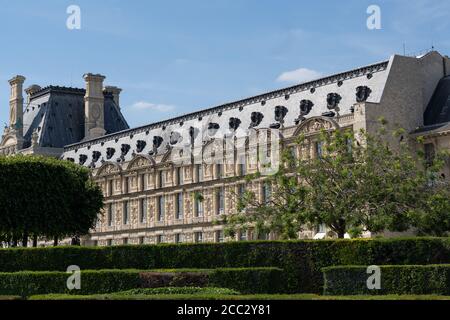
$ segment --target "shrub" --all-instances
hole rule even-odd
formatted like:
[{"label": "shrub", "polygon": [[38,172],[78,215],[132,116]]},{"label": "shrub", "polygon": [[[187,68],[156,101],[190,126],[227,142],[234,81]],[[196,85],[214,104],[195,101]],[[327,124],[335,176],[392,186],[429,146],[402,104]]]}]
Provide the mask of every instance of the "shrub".
[{"label": "shrub", "polygon": [[114,295],[150,295],[173,294],[186,294],[193,295],[197,294],[218,295],[236,295],[240,294],[239,292],[231,289],[226,288],[206,287],[163,287],[159,288],[142,288],[134,289],[126,291],[114,293]]},{"label": "shrub", "polygon": [[282,273],[280,269],[272,268],[243,268],[237,269],[202,270],[187,272],[160,273],[151,271],[127,270],[94,270],[81,271],[81,290],[68,290],[67,285],[68,273],[55,271],[44,272],[38,271],[28,271],[8,273],[0,273],[0,295],[16,295],[25,296],[45,294],[72,294],[81,295],[109,293],[141,288],[202,286],[207,287],[220,287],[234,289],[242,288],[242,292],[257,293],[272,293],[279,285]]},{"label": "shrub", "polygon": [[101,248],[81,247],[33,248],[0,249],[0,271],[45,270],[65,271],[68,265],[78,265],[82,270],[93,269],[125,269],[200,268],[205,269],[255,267],[277,267],[284,270],[285,292],[322,293],[323,281],[322,268],[335,265],[431,264],[450,263],[450,238],[401,238],[394,239],[319,240],[284,241],[232,242],[216,244],[212,243],[194,244],[172,244],[105,247]]},{"label": "shrub", "polygon": [[427,294],[450,295],[450,265],[441,264],[443,265],[390,265],[380,266],[381,274],[381,289],[368,290],[366,281],[370,275],[366,273],[367,266],[343,266],[327,267],[323,269],[324,281],[324,294],[329,295],[357,295],[361,294],[372,295],[384,295],[388,294],[411,295],[423,295]]}]

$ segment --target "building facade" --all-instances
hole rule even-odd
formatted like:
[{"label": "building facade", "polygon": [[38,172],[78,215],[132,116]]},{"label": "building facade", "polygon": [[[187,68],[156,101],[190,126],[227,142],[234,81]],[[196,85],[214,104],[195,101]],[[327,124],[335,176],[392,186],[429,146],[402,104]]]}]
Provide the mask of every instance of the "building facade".
[{"label": "building facade", "polygon": [[[384,117],[389,123],[406,129],[411,137],[424,136],[426,145],[416,145],[431,154],[439,149],[450,149],[450,58],[433,51],[419,57],[393,56],[388,60],[308,82],[129,130],[120,112],[117,90],[102,89],[103,76],[97,75],[86,75],[87,88],[84,92],[84,136],[64,144],[60,157],[91,168],[94,180],[101,186],[105,196],[105,205],[96,227],[82,242],[89,245],[139,244],[144,243],[219,242],[226,241],[222,225],[215,222],[225,215],[235,212],[238,197],[245,190],[252,190],[260,202],[270,198],[271,186],[265,183],[264,175],[249,182],[244,177],[249,174],[269,170],[260,156],[261,142],[267,142],[264,152],[272,165],[282,149],[289,148],[296,157],[316,157],[322,150],[315,140],[321,129],[350,128],[356,132],[363,128],[370,133],[376,129],[379,117]],[[30,128],[22,136],[17,133],[20,121],[20,97],[18,84],[23,78],[14,78],[12,83],[10,127],[6,129],[0,148],[5,153],[26,152]],[[259,239],[274,239],[275,235],[258,235],[249,231],[236,234],[236,240]],[[320,228],[298,234],[302,238],[321,238],[326,231]],[[308,147],[299,148],[294,141],[299,134],[305,135],[310,143]],[[114,102],[116,115],[106,116],[111,110],[105,106],[108,99]],[[449,163],[442,173],[450,177]],[[110,121],[119,123],[123,127],[111,126]],[[21,142],[25,148],[17,147]]]}]

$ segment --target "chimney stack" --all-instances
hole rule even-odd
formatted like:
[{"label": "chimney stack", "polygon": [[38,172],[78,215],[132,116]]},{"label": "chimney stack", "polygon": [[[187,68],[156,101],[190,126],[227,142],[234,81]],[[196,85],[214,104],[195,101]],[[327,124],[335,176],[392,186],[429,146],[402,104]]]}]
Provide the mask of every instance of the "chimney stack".
[{"label": "chimney stack", "polygon": [[99,137],[105,134],[104,123],[104,107],[103,84],[105,77],[99,74],[88,73],[83,76],[86,83],[86,91],[84,99],[85,103],[85,140]]},{"label": "chimney stack", "polygon": [[22,94],[23,88],[23,84],[26,78],[20,75],[17,75],[8,81],[11,87],[10,100],[9,102],[10,106],[10,112],[9,127],[16,132],[16,137],[20,139],[23,137],[23,92]]},{"label": "chimney stack", "polygon": [[41,88],[39,85],[34,84],[29,87],[25,89],[25,91],[27,95],[27,104],[30,103],[31,97],[34,93],[42,89]]},{"label": "chimney stack", "polygon": [[122,90],[122,89],[115,86],[105,86],[104,91],[112,93],[114,102],[115,102],[116,106],[120,109],[120,105],[119,100],[120,94]]}]

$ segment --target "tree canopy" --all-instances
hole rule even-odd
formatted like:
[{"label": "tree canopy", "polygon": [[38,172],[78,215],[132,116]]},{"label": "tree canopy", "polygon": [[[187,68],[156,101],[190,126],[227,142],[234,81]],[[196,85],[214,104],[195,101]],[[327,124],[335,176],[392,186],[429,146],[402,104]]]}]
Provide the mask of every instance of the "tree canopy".
[{"label": "tree canopy", "polygon": [[103,196],[101,190],[90,178],[88,169],[70,162],[47,157],[18,155],[9,157],[0,157],[0,235],[2,241],[13,242],[22,241],[25,245],[28,237],[62,238],[87,234],[90,229],[95,226],[98,214],[103,204]]},{"label": "tree canopy", "polygon": [[[262,201],[253,191],[247,191],[238,198],[238,212],[222,218],[226,225],[226,233],[231,235],[238,230],[255,229],[257,234],[272,232],[285,239],[297,238],[300,231],[311,229],[323,224],[337,237],[343,238],[346,232],[353,236],[358,236],[367,231],[374,233],[385,231],[399,231],[414,230],[421,235],[446,235],[450,230],[450,191],[449,182],[439,173],[449,155],[444,153],[437,154],[433,159],[426,158],[422,151],[415,152],[413,145],[405,136],[404,130],[387,131],[385,122],[380,120],[380,130],[372,136],[363,131],[356,133],[344,129],[328,131],[323,130],[313,141],[303,136],[298,137],[296,147],[309,150],[311,142],[321,149],[317,157],[298,157],[288,148],[283,151],[281,167],[276,174],[266,177],[266,183],[272,186],[270,199]],[[246,177],[251,181],[255,175]]]}]

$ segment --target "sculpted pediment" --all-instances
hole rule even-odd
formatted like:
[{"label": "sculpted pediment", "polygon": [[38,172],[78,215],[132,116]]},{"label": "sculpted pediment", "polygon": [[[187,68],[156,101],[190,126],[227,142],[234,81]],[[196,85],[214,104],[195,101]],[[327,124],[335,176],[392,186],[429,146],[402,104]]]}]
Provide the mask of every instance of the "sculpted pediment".
[{"label": "sculpted pediment", "polygon": [[317,134],[323,130],[327,131],[337,129],[340,127],[334,120],[326,117],[318,117],[313,117],[306,120],[299,125],[295,131],[294,135],[304,134],[305,136],[310,135]]},{"label": "sculpted pediment", "polygon": [[121,170],[120,166],[118,164],[106,162],[98,169],[96,176],[108,175],[113,174],[119,173]]}]

